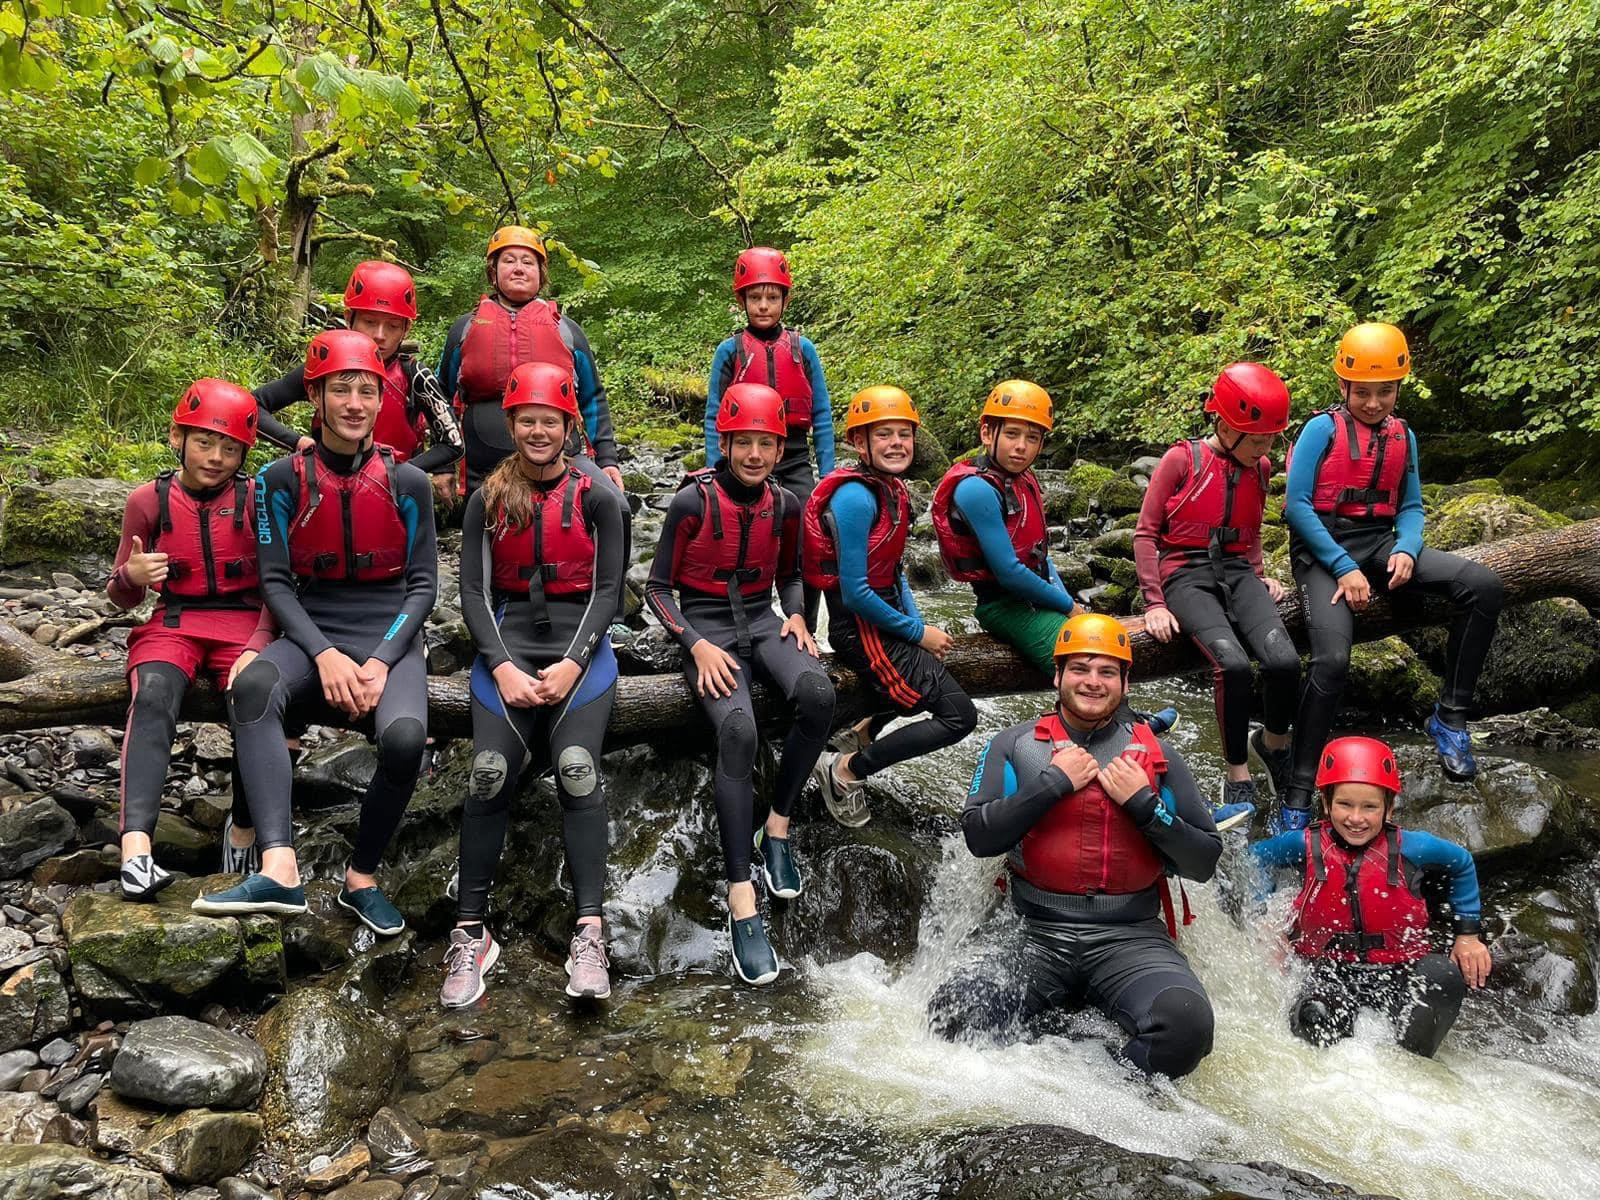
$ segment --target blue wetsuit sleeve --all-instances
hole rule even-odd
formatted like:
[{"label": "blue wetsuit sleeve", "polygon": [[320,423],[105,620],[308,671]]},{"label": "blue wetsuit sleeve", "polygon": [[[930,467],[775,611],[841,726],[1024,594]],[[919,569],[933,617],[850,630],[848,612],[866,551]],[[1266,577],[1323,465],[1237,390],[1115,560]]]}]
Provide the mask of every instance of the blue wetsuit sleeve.
[{"label": "blue wetsuit sleeve", "polygon": [[579,403],[594,462],[602,468],[617,466],[618,460],[615,439],[606,393],[590,345],[582,328],[565,316],[560,321],[570,335]]},{"label": "blue wetsuit sleeve", "polygon": [[1418,466],[1418,452],[1414,433],[1407,428],[1408,460],[1402,483],[1401,497],[1395,520],[1396,528],[1396,552],[1409,554],[1415,561],[1423,545],[1424,510]]},{"label": "blue wetsuit sleeve", "polygon": [[1006,529],[999,495],[989,483],[975,475],[969,475],[957,484],[952,497],[953,505],[976,537],[985,562],[999,584],[1009,593],[1038,608],[1070,614],[1074,603],[1057,579],[1054,587],[1019,561]]},{"label": "blue wetsuit sleeve", "polygon": [[1317,470],[1331,443],[1333,435],[1333,419],[1326,414],[1319,414],[1308,422],[1294,446],[1286,488],[1285,517],[1292,531],[1306,546],[1319,564],[1335,578],[1356,569],[1357,564],[1322,523],[1312,506]]},{"label": "blue wetsuit sleeve", "polygon": [[922,617],[914,595],[910,587],[909,582],[902,567],[898,574],[898,592],[902,608],[907,613],[920,621]]},{"label": "blue wetsuit sleeve", "polygon": [[1455,933],[1476,933],[1480,930],[1481,900],[1475,863],[1470,852],[1458,844],[1425,832],[1406,830],[1401,835],[1402,856],[1424,871],[1439,871],[1448,875],[1450,882],[1449,896],[1455,920]]},{"label": "blue wetsuit sleeve", "polygon": [[442,351],[438,373],[438,380],[446,397],[454,401],[456,397],[462,347],[472,314],[468,313],[457,319],[449,331]]},{"label": "blue wetsuit sleeve", "polygon": [[[869,622],[885,632],[909,642],[919,642],[925,629],[920,617],[900,611],[888,604],[868,586],[866,551],[869,533],[876,518],[878,509],[876,498],[866,485],[851,481],[840,486],[829,501],[828,507],[837,535],[841,596],[846,609],[858,618]],[[909,592],[901,579],[902,603]]]},{"label": "blue wetsuit sleeve", "polygon": [[1305,835],[1303,831],[1294,830],[1282,832],[1270,838],[1252,843],[1248,848],[1252,857],[1264,870],[1270,871],[1287,867],[1303,867],[1305,860]]},{"label": "blue wetsuit sleeve", "polygon": [[427,475],[410,464],[399,464],[396,469],[397,490],[396,506],[408,536],[405,594],[399,611],[370,656],[392,668],[407,652],[421,631],[437,600],[438,584],[438,557],[431,481]]},{"label": "blue wetsuit sleeve", "polygon": [[736,342],[733,337],[724,340],[715,351],[708,376],[707,400],[703,424],[707,466],[714,466],[721,462],[720,439],[716,431],[716,419],[720,406],[722,393],[732,376],[734,367]]},{"label": "blue wetsuit sleeve", "polygon": [[802,337],[800,341],[805,371],[812,385],[812,435],[818,463],[819,477],[831,473],[835,467],[835,439],[831,401],[819,356],[814,345],[809,339]]}]

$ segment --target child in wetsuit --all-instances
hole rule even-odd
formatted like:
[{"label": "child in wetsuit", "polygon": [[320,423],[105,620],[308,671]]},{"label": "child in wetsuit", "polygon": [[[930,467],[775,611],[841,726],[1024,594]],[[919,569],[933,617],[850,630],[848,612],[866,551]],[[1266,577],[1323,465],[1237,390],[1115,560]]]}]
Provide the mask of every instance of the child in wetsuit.
[{"label": "child in wetsuit", "polygon": [[[786,451],[783,397],[762,383],[735,383],[723,391],[717,423],[723,452],[719,466],[690,476],[669,507],[645,595],[653,612],[689,653],[683,671],[712,724],[716,739],[715,797],[728,885],[729,926],[735,970],[747,984],[765,984],[775,979],[780,968],[756,908],[751,862],[755,761],[759,734],[750,689],[759,676],[771,681],[791,704],[794,717],[784,741],[765,825],[754,837],[768,890],[782,899],[799,896],[802,884],[789,841],[789,814],[826,742],[834,711],[834,693],[804,616],[800,566],[801,507],[791,492],[777,483],[774,468]],[[774,583],[785,615],[781,622],[771,606]]]},{"label": "child in wetsuit", "polygon": [[[1303,830],[1287,831],[1251,846],[1252,857],[1270,873],[1283,866],[1304,869],[1289,936],[1293,951],[1308,963],[1309,972],[1290,1013],[1294,1034],[1320,1046],[1351,1036],[1360,1007],[1386,1012],[1401,1045],[1415,1053],[1432,1057],[1457,1018],[1467,987],[1482,987],[1491,969],[1491,954],[1481,939],[1479,889],[1472,854],[1459,845],[1425,833],[1402,830],[1391,821],[1402,781],[1391,748],[1377,739],[1347,736],[1328,743],[1319,758],[1316,786],[1322,790],[1326,816]],[[1419,889],[1420,876],[1430,870],[1448,874],[1454,938],[1448,956],[1433,951],[1427,933],[1429,914]]]}]

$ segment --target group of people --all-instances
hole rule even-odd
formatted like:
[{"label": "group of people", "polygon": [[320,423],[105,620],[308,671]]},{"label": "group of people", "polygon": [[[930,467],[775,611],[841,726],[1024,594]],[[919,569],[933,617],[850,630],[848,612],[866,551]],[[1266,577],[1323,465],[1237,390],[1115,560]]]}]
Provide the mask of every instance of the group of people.
[{"label": "group of people", "polygon": [[[529,776],[550,771],[559,797],[575,921],[566,964],[570,996],[600,1000],[611,992],[603,922],[608,823],[599,759],[618,674],[608,632],[620,609],[631,529],[604,390],[583,330],[544,298],[548,253],[534,231],[512,225],[489,240],[486,295],[452,327],[437,374],[402,351],[418,309],[414,281],[395,263],[360,263],[345,290],[346,327],[314,336],[301,369],[252,393],[226,380],[198,379],[178,402],[168,436],[179,465],[131,495],[108,594],[126,608],[157,592],[153,615],[129,637],[130,704],[122,776],[122,893],[146,900],[171,882],[150,845],[183,693],[202,667],[225,689],[236,741],[235,805],[224,832],[223,867],[242,881],[193,901],[200,913],[303,913],[307,904],[293,845],[289,732],[332,713],[372,731],[378,756],[337,901],[381,937],[404,928],[376,873],[411,797],[428,745],[423,627],[438,592],[434,497],[463,497],[460,605],[478,651],[469,679],[474,748],[440,1002],[454,1008],[477,1002],[501,951],[485,921],[514,793]],[[1056,681],[1053,711],[995,736],[981,754],[962,824],[974,855],[1007,857],[1009,893],[1028,934],[1022,956],[985,961],[939,990],[929,1016],[942,1032],[1028,1023],[1050,1010],[1094,1003],[1128,1030],[1124,1058],[1141,1070],[1181,1076],[1211,1049],[1210,1002],[1179,948],[1168,878],[1209,879],[1223,847],[1218,830],[1247,819],[1257,801],[1247,756],[1262,759],[1280,833],[1253,848],[1260,863],[1303,869],[1291,945],[1316,965],[1292,1027],[1319,1042],[1347,1033],[1361,1003],[1387,1007],[1408,1046],[1430,1054],[1487,968],[1470,854],[1391,824],[1400,782],[1391,751],[1371,739],[1328,739],[1348,663],[1353,618],[1376,593],[1444,592],[1456,606],[1443,699],[1427,727],[1452,778],[1475,772],[1464,720],[1499,610],[1498,580],[1467,561],[1423,548],[1415,443],[1393,410],[1410,358],[1394,326],[1358,325],[1339,346],[1340,404],[1309,421],[1291,453],[1286,513],[1313,646],[1307,682],[1275,606],[1284,588],[1263,573],[1260,533],[1271,474],[1267,453],[1289,422],[1288,389],[1266,366],[1243,362],[1224,369],[1207,402],[1213,433],[1169,450],[1152,478],[1134,540],[1151,635],[1190,635],[1213,665],[1228,784],[1213,804],[1161,734],[1172,719],[1129,709],[1130,628],[1077,605],[1052,564],[1043,490],[1032,469],[1054,424],[1049,395],[1020,379],[993,388],[978,420],[982,452],[953,466],[934,492],[933,523],[949,575],[974,587],[977,621]],[[782,322],[794,283],[783,253],[759,246],[738,256],[732,286],[746,326],[715,350],[707,395],[707,467],[689,474],[669,505],[645,591],[648,608],[685,648],[684,675],[710,722],[733,969],[749,985],[779,976],[755,887],[789,900],[804,886],[790,831],[791,810],[811,778],[841,824],[866,824],[870,776],[971,735],[977,710],[945,665],[951,634],[923,619],[901,564],[913,516],[907,485],[921,415],[904,389],[870,386],[851,397],[840,430],[856,461],[835,467],[834,414],[815,345]],[[757,726],[750,685],[768,681],[792,707],[763,823],[756,825]],[[877,713],[833,738],[835,692],[814,640],[823,601],[834,658],[856,671],[878,697]],[[1448,958],[1430,953],[1416,872],[1450,872],[1457,940]],[[259,435],[289,451],[250,480],[240,468]],[[1252,652],[1262,666],[1264,727],[1251,735]],[[302,436],[273,415],[304,397],[312,430]]]}]

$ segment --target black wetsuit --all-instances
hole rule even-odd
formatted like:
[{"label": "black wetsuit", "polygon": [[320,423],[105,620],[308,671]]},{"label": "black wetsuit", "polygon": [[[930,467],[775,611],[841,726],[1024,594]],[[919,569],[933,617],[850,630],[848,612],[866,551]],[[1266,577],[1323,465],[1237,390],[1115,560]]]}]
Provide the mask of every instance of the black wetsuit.
[{"label": "black wetsuit", "polygon": [[[291,801],[292,761],[283,730],[289,708],[307,706],[310,721],[328,712],[314,658],[328,648],[338,648],[360,666],[371,657],[389,666],[385,688],[371,716],[377,748],[377,768],[362,803],[361,817],[350,865],[364,875],[374,872],[409,803],[423,758],[427,734],[426,662],[421,632],[437,596],[437,556],[430,477],[409,463],[395,466],[396,506],[407,535],[406,566],[397,578],[375,581],[302,580],[290,566],[290,537],[301,496],[293,455],[266,466],[257,482],[258,557],[263,598],[283,634],[239,675],[228,697],[242,774],[261,849],[292,845]],[[370,447],[354,457],[339,455],[319,445],[315,453],[332,471],[346,475],[362,468],[374,452]]]},{"label": "black wetsuit", "polygon": [[[1025,918],[1026,938],[1020,949],[991,956],[961,971],[940,986],[929,1004],[930,1023],[946,1037],[970,1030],[988,1033],[1022,1029],[1050,1010],[1094,1005],[1131,1035],[1120,1053],[1139,1070],[1177,1077],[1190,1072],[1211,1051],[1214,1020],[1209,998],[1165,926],[1158,886],[1127,894],[1045,892],[1013,874],[1010,891],[1015,909]],[[1035,721],[1010,727],[993,737],[982,755],[962,819],[968,849],[981,858],[1007,854],[1070,791],[1068,776],[1050,763],[1052,743],[1035,738]],[[1125,810],[1174,874],[1201,882],[1212,877],[1222,844],[1188,767],[1169,745],[1161,743],[1168,767],[1162,784],[1172,803],[1145,786],[1126,803]],[[1132,737],[1129,726],[1115,722],[1089,735],[1071,734],[1102,765],[1123,752]]]},{"label": "black wetsuit", "polygon": [[[742,595],[746,629],[742,630],[728,598],[680,587],[681,607],[674,599],[674,589],[684,554],[704,518],[703,493],[693,484],[678,491],[668,510],[646,589],[646,600],[654,614],[688,651],[702,638],[738,658],[743,668],[733,693],[722,698],[707,693],[699,699],[715,733],[716,757],[714,789],[726,876],[731,883],[750,880],[754,803],[753,773],[759,734],[750,687],[759,675],[769,680],[791,704],[794,718],[784,741],[771,796],[772,811],[787,817],[828,739],[836,697],[821,661],[801,648],[795,638],[781,636],[782,623],[772,608],[772,591]],[[776,578],[778,596],[786,617],[803,611],[804,597],[799,565],[800,507],[791,493],[780,488],[784,509]],[[755,505],[767,489],[742,484],[725,465],[716,472],[721,488],[740,505]],[[698,670],[687,654],[683,670],[691,689],[698,687]]]},{"label": "black wetsuit", "polygon": [[[516,597],[500,593],[493,586],[492,536],[486,525],[481,489],[470,496],[464,516],[460,590],[462,611],[479,651],[471,672],[474,764],[461,827],[458,915],[462,921],[482,921],[505,840],[510,798],[523,774],[552,769],[562,808],[564,848],[579,917],[602,915],[609,824],[598,763],[614,697],[617,667],[607,632],[622,587],[622,502],[613,487],[590,485],[575,512],[594,540],[592,589],[586,594],[545,598],[546,625],[525,591]],[[562,702],[552,706],[518,707],[504,704],[493,677],[494,668],[509,661],[530,675],[566,658],[584,669]]]}]

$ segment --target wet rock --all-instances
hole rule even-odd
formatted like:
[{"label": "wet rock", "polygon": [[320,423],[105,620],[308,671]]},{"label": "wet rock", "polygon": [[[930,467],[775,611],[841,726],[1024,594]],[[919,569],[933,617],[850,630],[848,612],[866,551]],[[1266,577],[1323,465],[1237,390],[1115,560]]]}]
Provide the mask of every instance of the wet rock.
[{"label": "wet rock", "polygon": [[86,1150],[62,1145],[0,1146],[0,1200],[39,1200],[44,1197],[70,1197],[74,1200],[172,1200],[171,1188],[161,1176],[136,1167],[105,1162]]},{"label": "wet rock", "polygon": [[1490,491],[1472,490],[1442,501],[1429,516],[1427,545],[1438,550],[1453,550],[1520,534],[1558,527],[1572,523],[1569,518],[1546,512],[1527,500]]},{"label": "wet rock", "polygon": [[329,1195],[329,1200],[399,1200],[405,1190],[404,1185],[397,1181],[369,1179],[342,1187]]},{"label": "wet rock", "polygon": [[1513,990],[1528,1002],[1553,1013],[1580,1015],[1595,1011],[1597,996],[1594,951],[1596,929],[1590,913],[1562,889],[1545,888],[1511,908],[1497,904],[1498,914],[1491,910],[1491,922],[1499,927],[1492,945],[1494,965],[1488,986]]},{"label": "wet rock", "polygon": [[496,1059],[469,1075],[460,1075],[433,1093],[407,1095],[402,1102],[405,1111],[422,1124],[485,1129],[514,1134],[531,1132],[548,1123],[555,1110],[583,1111],[612,1106],[638,1093],[642,1086],[630,1068],[613,1060],[575,1054],[556,1061],[537,1059]]},{"label": "wet rock", "polygon": [[0,525],[0,563],[10,564],[41,560],[64,560],[86,555],[110,557],[120,536],[122,513],[133,485],[120,480],[67,478],[44,485],[21,478],[14,482]]},{"label": "wet rock", "polygon": [[375,1113],[369,1123],[366,1135],[366,1143],[373,1161],[378,1167],[386,1169],[411,1163],[425,1156],[426,1132],[422,1125],[401,1110],[386,1106]]},{"label": "wet rock", "polygon": [[129,1104],[110,1094],[96,1100],[95,1143],[109,1153],[130,1156],[142,1165],[153,1167],[183,1184],[213,1183],[240,1169],[261,1141],[262,1119],[254,1112],[217,1112],[199,1107],[170,1114]]},{"label": "wet rock", "polygon": [[668,1088],[677,1094],[696,1099],[712,1098],[730,1098],[736,1095],[753,1057],[752,1048],[748,1042],[739,1042],[730,1048],[716,1047],[687,1048],[680,1046],[653,1046],[651,1052],[652,1067],[663,1077]]},{"label": "wet rock", "polygon": [[661,626],[651,626],[645,630],[613,635],[613,647],[618,659],[619,671],[624,674],[674,673],[682,670],[684,658],[681,645]]},{"label": "wet rock", "polygon": [[336,1157],[319,1156],[312,1160],[312,1169],[306,1175],[303,1181],[307,1189],[316,1192],[328,1191],[350,1182],[369,1167],[372,1159],[366,1144],[357,1143],[352,1149]]},{"label": "wet rock", "polygon": [[1062,1196],[1136,1200],[1318,1200],[1338,1198],[1378,1199],[1274,1163],[1239,1164],[1204,1160],[1188,1161],[1126,1150],[1085,1133],[1048,1125],[1023,1126],[951,1137],[943,1159],[940,1195],[965,1200],[1056,1200]]},{"label": "wet rock", "polygon": [[17,1049],[0,1054],[0,1092],[8,1091],[16,1087],[17,1083],[39,1062],[37,1056],[33,1051],[25,1049]]},{"label": "wet rock", "polygon": [[[0,1096],[0,1143],[35,1145],[45,1143],[77,1143],[82,1141],[82,1127],[54,1101],[45,1098],[34,1092],[2,1092]],[[4,1194],[2,1181],[0,1181],[0,1195]]]},{"label": "wet rock", "polygon": [[1093,554],[1111,558],[1132,559],[1134,554],[1134,530],[1129,528],[1111,530],[1097,537],[1091,542],[1090,549]]},{"label": "wet rock", "polygon": [[103,728],[91,726],[80,726],[69,732],[66,741],[66,749],[72,753],[75,765],[81,768],[98,767],[117,760],[121,751],[116,740]]},{"label": "wet rock", "polygon": [[214,832],[193,825],[174,812],[165,810],[160,813],[152,839],[156,861],[168,869],[191,875],[209,874],[218,863],[218,841]]},{"label": "wet rock", "polygon": [[37,625],[31,635],[33,640],[45,646],[51,646],[61,634],[61,627],[47,620]]},{"label": "wet rock", "polygon": [[1341,702],[1344,709],[1368,713],[1393,715],[1398,713],[1417,720],[1424,718],[1438,701],[1442,683],[1422,660],[1417,651],[1398,636],[1352,646],[1347,686]]},{"label": "wet rock", "polygon": [[0,879],[20,876],[45,859],[57,853],[77,837],[77,824],[61,806],[51,799],[39,799],[0,815]]},{"label": "wet rock", "polygon": [[1600,750],[1600,730],[1575,724],[1560,714],[1542,707],[1525,712],[1493,716],[1474,723],[1472,727],[1474,742],[1500,746],[1525,746],[1551,750]]},{"label": "wet rock", "polygon": [[376,752],[371,742],[362,734],[350,733],[307,753],[295,767],[294,782],[297,795],[304,789],[315,804],[343,803],[364,794],[376,769]]},{"label": "wet rock", "polygon": [[77,1052],[76,1044],[63,1038],[55,1038],[39,1049],[39,1060],[47,1066],[56,1067],[62,1066],[73,1058]]},{"label": "wet rock", "polygon": [[75,984],[87,1007],[106,1016],[144,1017],[184,1008],[197,1009],[210,1000],[234,998],[255,1003],[283,990],[285,977],[280,924],[275,918],[260,916],[214,918],[195,913],[188,907],[197,893],[231,885],[237,877],[217,876],[181,880],[161,893],[156,903],[132,905],[111,894],[81,893],[68,904],[62,918]]},{"label": "wet rock", "polygon": [[570,1194],[604,1195],[619,1200],[631,1200],[660,1194],[647,1177],[630,1178],[622,1174],[619,1164],[628,1150],[626,1141],[581,1124],[573,1124],[516,1140],[505,1151],[496,1155],[481,1177],[484,1184],[504,1183],[518,1188],[537,1183],[559,1195]]},{"label": "wet rock", "polygon": [[[1557,599],[1511,608],[1503,612],[1475,693],[1476,703],[1487,712],[1519,711],[1541,705],[1556,705],[1600,691],[1600,625],[1577,601]],[[1434,670],[1444,670],[1449,630],[1432,626],[1406,635]]]},{"label": "wet rock", "polygon": [[345,966],[324,980],[328,988],[353,1003],[380,1010],[386,998],[401,987],[416,956],[416,931],[409,929],[394,937],[378,938],[363,927],[358,927],[353,934],[353,945],[361,951]]},{"label": "wet rock", "polygon": [[97,1096],[105,1082],[105,1075],[95,1072],[89,1072],[79,1077],[60,1090],[55,1099],[62,1109],[73,1114],[79,1114]]},{"label": "wet rock", "polygon": [[1070,593],[1076,595],[1094,584],[1093,574],[1086,562],[1080,558],[1059,552],[1054,552],[1052,558],[1063,584]]},{"label": "wet rock", "polygon": [[912,541],[906,546],[903,561],[907,578],[915,587],[932,589],[943,585],[948,579],[938,548],[930,541]]},{"label": "wet rock", "polygon": [[100,847],[92,849],[84,849],[65,855],[48,858],[34,868],[31,877],[36,886],[47,887],[58,884],[71,885],[91,884],[117,878],[120,868],[120,857],[114,847]]},{"label": "wet rock", "polygon": [[227,1177],[217,1181],[217,1187],[222,1200],[278,1200],[279,1192],[269,1191],[246,1179],[235,1177]]},{"label": "wet rock", "polygon": [[[900,832],[880,826],[851,832],[852,838],[828,845],[834,834],[824,827],[809,827],[800,844],[807,870],[805,890],[771,923],[778,948],[791,960],[809,954],[822,964],[866,952],[892,962],[914,952],[932,863],[928,854]],[[812,843],[824,843],[813,851]]]},{"label": "wet rock", "polygon": [[180,1016],[163,1016],[134,1023],[128,1031],[112,1068],[111,1083],[120,1097],[176,1108],[246,1108],[255,1103],[266,1077],[266,1057],[260,1046],[245,1036]]},{"label": "wet rock", "polygon": [[[0,1051],[7,1051],[38,1042],[71,1028],[71,1000],[61,974],[51,962],[41,959],[16,969],[0,983]],[[75,1051],[75,1047],[69,1047],[68,1058]]]},{"label": "wet rock", "polygon": [[231,731],[226,725],[208,722],[195,725],[193,732],[193,748],[196,758],[205,762],[229,762],[233,756],[233,742]]},{"label": "wet rock", "polygon": [[308,987],[291,994],[265,1015],[257,1029],[257,1037],[266,1052],[269,1069],[262,1109],[271,1135],[298,1152],[327,1152],[337,1147],[389,1097],[403,1067],[406,1053],[404,1033],[382,1016],[353,1006],[325,989]]},{"label": "wet rock", "polygon": [[1459,843],[1473,852],[1481,875],[1492,875],[1514,867],[1526,867],[1565,848],[1581,819],[1578,802],[1557,779],[1542,770],[1514,760],[1480,757],[1478,777],[1468,784],[1448,781],[1430,748],[1402,747],[1396,753],[1405,784],[1398,815],[1402,824]]}]

